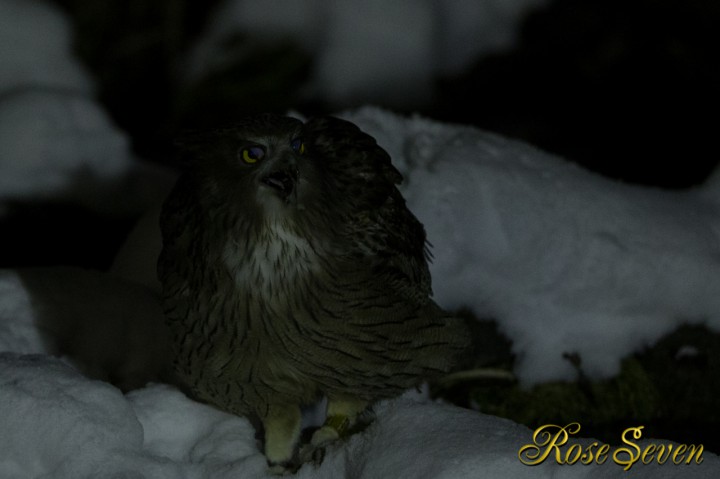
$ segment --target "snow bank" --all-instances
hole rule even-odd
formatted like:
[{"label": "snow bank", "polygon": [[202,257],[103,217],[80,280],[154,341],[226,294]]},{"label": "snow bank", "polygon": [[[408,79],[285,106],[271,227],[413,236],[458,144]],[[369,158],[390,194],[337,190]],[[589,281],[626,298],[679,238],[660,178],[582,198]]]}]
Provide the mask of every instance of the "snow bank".
[{"label": "snow bank", "polygon": [[54,7],[44,2],[33,0],[0,0],[0,98],[14,90],[33,88],[73,91],[87,94],[92,90],[92,85],[84,69],[70,50],[71,39],[71,30],[67,19]]},{"label": "snow bank", "polygon": [[118,390],[106,383],[87,381],[68,366],[55,359],[43,356],[2,353],[0,357],[0,401],[3,412],[0,418],[0,429],[3,433],[0,461],[5,477],[39,477],[47,473],[49,477],[69,477],[77,471],[100,472],[107,456],[119,456],[124,451],[140,449],[143,439],[143,428],[133,416],[129,404]]},{"label": "snow bank", "polygon": [[[60,199],[78,202],[89,208],[118,213],[137,212],[158,190],[157,183],[168,183],[161,169],[137,163],[132,156],[128,136],[113,124],[106,113],[93,98],[92,81],[72,52],[69,22],[54,6],[35,0],[0,0],[0,211],[4,200],[37,200]],[[117,195],[121,193],[124,201],[118,203]]]},{"label": "snow bank", "polygon": [[0,104],[0,195],[13,198],[30,196],[34,199],[56,196],[69,190],[75,191],[91,182],[101,183],[124,174],[129,165],[129,146],[127,136],[111,125],[104,111],[91,99],[81,96],[39,89],[29,89],[9,95]]},{"label": "snow bank", "polygon": [[[87,379],[59,360],[50,357],[1,353],[0,361],[0,427],[3,432],[0,450],[0,476],[7,479],[37,477],[67,478],[94,477],[183,478],[267,477],[265,460],[254,440],[255,432],[248,421],[191,401],[169,386],[150,386],[125,396],[108,384]],[[519,477],[543,477],[516,461],[514,448],[530,437],[530,431],[507,421],[451,407],[400,401],[380,405],[375,423],[362,433],[330,451],[321,467],[306,465],[297,474],[298,478],[378,477],[449,478],[476,477],[471,473],[483,470],[491,477],[507,477],[505,472],[516,471]]]},{"label": "snow bank", "polygon": [[[63,479],[124,477],[162,479],[268,478],[266,464],[254,438],[255,432],[247,420],[224,413],[190,400],[170,386],[152,385],[125,396],[107,383],[88,380],[60,360],[47,356],[0,353],[0,427],[3,432],[0,450],[0,477],[7,479],[47,478]],[[360,479],[395,478],[401,479],[528,478],[612,478],[622,474],[632,478],[713,478],[720,467],[720,457],[704,452],[702,465],[676,466],[636,465],[626,474],[617,464],[560,466],[549,461],[537,466],[524,466],[518,459],[518,448],[532,442],[532,431],[509,421],[445,405],[399,399],[381,403],[376,408],[376,419],[366,430],[329,449],[321,466],[305,465],[295,475],[299,478],[335,479],[344,477]],[[586,447],[591,440],[579,440]]]},{"label": "snow bank", "polygon": [[447,2],[436,0],[372,0],[359,3],[352,0],[314,0],[310,2],[246,0],[228,0],[219,7],[208,30],[189,60],[189,78],[197,78],[208,72],[222,56],[222,45],[227,38],[240,33],[261,39],[291,39],[313,57],[314,72],[309,89],[313,96],[336,105],[364,103],[380,103],[397,107],[421,104],[431,98],[434,79],[441,74],[457,74],[481,55],[511,47],[515,40],[522,17],[529,9],[543,4],[546,0],[496,0],[480,2],[469,0]]},{"label": "snow bank", "polygon": [[[0,353],[0,477],[7,479],[47,478],[62,479],[125,477],[155,479],[185,479],[262,478],[269,477],[264,456],[259,451],[253,428],[247,420],[227,414],[190,400],[170,386],[152,385],[124,396],[109,384],[87,379],[58,359],[47,356]],[[367,429],[330,448],[321,466],[305,465],[295,475],[299,478],[413,479],[538,478],[612,478],[622,474],[632,478],[713,478],[720,467],[719,456],[704,452],[702,465],[636,465],[626,474],[617,464],[559,466],[550,461],[538,466],[524,466],[518,459],[518,448],[532,442],[532,431],[509,421],[445,405],[400,399],[381,403],[376,408],[376,419]],[[586,447],[591,440],[579,440]]]},{"label": "snow bank", "polygon": [[720,233],[720,210],[709,199],[713,184],[697,191],[675,192],[618,183],[592,173],[525,144],[467,127],[442,124],[419,118],[406,119],[377,109],[366,108],[343,115],[379,140],[406,178],[402,188],[410,208],[425,225],[435,258],[431,268],[437,302],[449,308],[469,307],[478,315],[496,318],[519,356],[517,374],[525,383],[574,378],[574,370],[562,357],[562,352],[579,352],[584,370],[592,377],[607,377],[618,372],[620,358],[649,344],[684,322],[705,324],[720,332]]}]

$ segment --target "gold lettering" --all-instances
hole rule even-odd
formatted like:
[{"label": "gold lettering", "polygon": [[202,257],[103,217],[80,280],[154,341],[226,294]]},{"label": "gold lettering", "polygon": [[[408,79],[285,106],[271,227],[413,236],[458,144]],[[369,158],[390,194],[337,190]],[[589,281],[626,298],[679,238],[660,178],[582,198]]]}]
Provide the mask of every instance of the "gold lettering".
[{"label": "gold lettering", "polygon": [[[576,463],[580,459],[583,454],[582,451],[582,447],[578,444],[572,444],[565,455],[565,463],[571,465]],[[574,456],[570,456],[574,454]]]},{"label": "gold lettering", "polygon": [[593,462],[594,458],[593,448],[598,447],[599,442],[594,442],[588,446],[585,453],[582,454],[581,459],[581,463],[585,465],[589,465]]},{"label": "gold lettering", "polygon": [[689,455],[687,459],[686,464],[690,464],[696,451],[698,456],[695,458],[696,464],[700,464],[703,462],[702,453],[704,449],[703,445],[701,443],[699,446],[691,445],[688,446]]},{"label": "gold lettering", "polygon": [[[566,444],[568,440],[569,434],[576,434],[580,429],[580,423],[571,423],[564,427],[556,425],[545,425],[536,429],[533,435],[533,444],[529,444],[522,446],[518,452],[518,457],[521,462],[526,465],[537,465],[543,463],[548,457],[553,450],[555,453],[555,459],[558,464],[563,464],[560,446]],[[554,429],[558,431],[553,434]]]},{"label": "gold lettering", "polygon": [[[664,464],[670,456],[672,449],[672,445],[667,445],[661,444],[661,445],[657,447],[658,452],[657,455],[657,460],[658,464]],[[663,455],[667,450],[667,454],[663,457]]]},{"label": "gold lettering", "polygon": [[608,458],[608,453],[611,447],[607,444],[603,444],[599,449],[597,453],[596,460],[596,464],[601,464],[605,463]]},{"label": "gold lettering", "polygon": [[642,454],[641,459],[642,463],[647,465],[653,461],[654,457],[653,455],[657,447],[655,445],[651,444],[645,448],[645,449]]},{"label": "gold lettering", "polygon": [[[626,438],[626,435],[631,431],[634,439],[640,439],[642,436],[642,430],[645,426],[638,426],[640,427],[629,428],[623,431],[621,436],[622,442],[636,450],[634,455],[632,449],[621,447],[615,450],[613,454],[613,460],[619,465],[624,466],[624,470],[628,471],[639,458],[641,449],[637,444]],[[625,459],[621,457],[621,454],[627,454],[627,458]]]},{"label": "gold lettering", "polygon": [[[687,449],[687,446],[683,444],[679,444],[673,455],[673,463],[677,465],[678,464],[682,463],[684,459],[684,455],[683,455]],[[677,457],[680,455],[680,458]]]},{"label": "gold lettering", "polygon": [[642,431],[645,426],[631,427],[626,429],[622,432],[621,439],[625,447],[619,447],[612,451],[610,446],[596,441],[584,447],[580,444],[570,444],[566,450],[562,448],[568,444],[571,435],[577,434],[581,428],[580,423],[571,423],[563,427],[551,424],[541,426],[535,430],[532,437],[533,443],[522,446],[518,452],[518,458],[524,464],[530,466],[541,464],[553,455],[556,463],[562,465],[566,464],[573,465],[579,462],[587,466],[594,462],[600,465],[605,463],[609,457],[626,471],[630,470],[639,460],[644,466],[656,462],[662,465],[670,459],[675,465],[696,463],[700,464],[704,461],[702,456],[704,449],[703,445],[669,444],[657,444],[649,443],[642,449],[635,441],[642,438]]}]

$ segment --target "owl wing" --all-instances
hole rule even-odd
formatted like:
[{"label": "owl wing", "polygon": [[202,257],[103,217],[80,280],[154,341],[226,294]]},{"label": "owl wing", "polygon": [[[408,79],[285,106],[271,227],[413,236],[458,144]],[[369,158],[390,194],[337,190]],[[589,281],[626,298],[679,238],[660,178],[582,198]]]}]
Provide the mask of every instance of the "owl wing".
[{"label": "owl wing", "polygon": [[[343,246],[347,248],[342,260],[335,262],[333,280],[321,294],[322,308],[334,321],[326,325],[337,355],[331,363],[337,377],[343,378],[344,384],[334,385],[338,390],[361,397],[388,397],[416,384],[419,378],[432,376],[449,370],[467,345],[467,335],[462,322],[444,311],[432,301],[426,235],[423,226],[408,209],[397,187],[403,178],[392,165],[389,155],[369,136],[350,123],[334,118],[309,120],[305,139],[309,156],[323,164],[324,191],[330,192],[325,201],[334,211]],[[358,359],[349,362],[343,355]]]},{"label": "owl wing", "polygon": [[424,227],[409,210],[396,186],[402,182],[402,175],[392,164],[389,154],[377,144],[375,140],[352,123],[332,117],[310,119],[305,125],[305,139],[309,154],[322,163],[323,179],[329,197],[326,201],[338,210],[339,220],[347,249],[346,255],[354,264],[363,269],[388,288],[417,304],[426,303],[431,292],[431,282],[427,262],[429,255]]}]

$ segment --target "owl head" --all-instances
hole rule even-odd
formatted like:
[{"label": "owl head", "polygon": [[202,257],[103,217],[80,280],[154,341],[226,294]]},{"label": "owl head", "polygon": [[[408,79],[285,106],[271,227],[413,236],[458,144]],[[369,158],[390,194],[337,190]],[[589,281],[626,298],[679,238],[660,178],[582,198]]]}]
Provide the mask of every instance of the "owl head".
[{"label": "owl head", "polygon": [[307,149],[303,136],[303,123],[297,119],[271,114],[248,118],[229,126],[209,131],[186,134],[178,143],[188,174],[200,182],[206,197],[216,197],[220,201],[228,201],[232,205],[251,207],[258,206],[271,209],[297,207],[302,205],[309,195],[309,186],[314,182],[316,166],[305,159]]},{"label": "owl head", "polygon": [[389,156],[374,140],[351,123],[332,117],[314,118],[305,123],[293,118],[272,114],[264,114],[244,119],[231,126],[185,136],[180,144],[188,171],[184,176],[194,183],[192,189],[204,206],[217,210],[230,210],[233,214],[249,216],[259,220],[272,216],[277,218],[318,221],[313,215],[338,221],[361,210],[373,209],[382,205],[389,196],[396,192],[395,185],[403,179],[392,165]]}]

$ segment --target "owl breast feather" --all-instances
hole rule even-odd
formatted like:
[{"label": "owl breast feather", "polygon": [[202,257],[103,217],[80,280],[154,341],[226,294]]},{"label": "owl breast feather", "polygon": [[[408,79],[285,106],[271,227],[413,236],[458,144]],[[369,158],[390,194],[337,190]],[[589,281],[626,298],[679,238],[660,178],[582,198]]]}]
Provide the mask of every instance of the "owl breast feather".
[{"label": "owl breast feather", "polygon": [[228,271],[239,288],[253,288],[258,294],[267,298],[290,294],[309,276],[319,271],[320,262],[317,253],[308,240],[287,228],[281,222],[268,226],[253,245],[249,242],[239,243],[232,238],[226,243],[223,260]]}]

